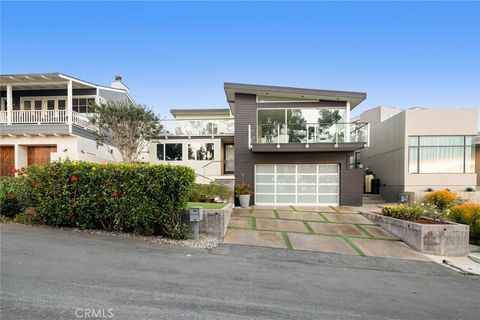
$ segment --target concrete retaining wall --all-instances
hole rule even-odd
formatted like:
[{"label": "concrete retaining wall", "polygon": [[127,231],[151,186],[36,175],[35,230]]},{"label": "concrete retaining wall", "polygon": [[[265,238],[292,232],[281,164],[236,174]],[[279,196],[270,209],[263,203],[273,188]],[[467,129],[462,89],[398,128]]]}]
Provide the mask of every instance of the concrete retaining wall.
[{"label": "concrete retaining wall", "polygon": [[419,251],[427,254],[445,256],[464,256],[468,255],[469,249],[469,226],[450,222],[445,222],[448,224],[441,224],[437,225],[431,224],[421,224],[380,215],[365,211],[361,211],[361,214],[370,220],[376,223],[389,232],[396,236],[415,249]]},{"label": "concrete retaining wall", "polygon": [[[222,239],[224,238],[230,217],[232,211],[233,205],[232,203],[227,203],[224,208],[218,209],[203,209],[203,219],[200,223],[199,230],[201,236]],[[194,223],[190,223],[190,237],[193,238],[194,236]],[[186,213],[188,219],[188,209]]]}]

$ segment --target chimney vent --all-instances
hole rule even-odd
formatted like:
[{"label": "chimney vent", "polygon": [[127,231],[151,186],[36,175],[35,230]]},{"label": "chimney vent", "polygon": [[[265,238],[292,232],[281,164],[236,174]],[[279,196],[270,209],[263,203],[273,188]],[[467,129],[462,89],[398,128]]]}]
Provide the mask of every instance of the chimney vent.
[{"label": "chimney vent", "polygon": [[115,77],[115,81],[121,81],[122,79],[123,78],[119,75],[116,75]]},{"label": "chimney vent", "polygon": [[115,77],[113,81],[111,83],[111,87],[113,88],[125,90],[127,92],[129,92],[129,88],[122,82],[122,77],[119,75],[115,75]]}]

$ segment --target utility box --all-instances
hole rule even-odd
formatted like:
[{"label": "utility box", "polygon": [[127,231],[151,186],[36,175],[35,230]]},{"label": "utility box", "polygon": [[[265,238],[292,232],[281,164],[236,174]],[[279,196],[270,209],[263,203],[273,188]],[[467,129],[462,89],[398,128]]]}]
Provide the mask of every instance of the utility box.
[{"label": "utility box", "polygon": [[198,222],[203,220],[203,207],[197,206],[189,208],[189,212],[190,222]]}]

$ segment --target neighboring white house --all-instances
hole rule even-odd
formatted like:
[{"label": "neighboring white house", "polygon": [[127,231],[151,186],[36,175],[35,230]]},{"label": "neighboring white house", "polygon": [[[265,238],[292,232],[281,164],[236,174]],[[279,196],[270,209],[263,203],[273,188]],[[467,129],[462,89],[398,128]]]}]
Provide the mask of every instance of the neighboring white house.
[{"label": "neighboring white house", "polygon": [[419,200],[426,190],[430,188],[435,190],[447,188],[456,192],[462,192],[469,188],[475,188],[477,183],[477,175],[475,171],[475,136],[477,136],[477,110],[464,108],[452,109],[435,109],[415,108],[404,110],[396,108],[380,106],[363,112],[357,119],[370,123],[370,147],[360,150],[360,160],[364,167],[373,171],[376,177],[380,179],[380,191],[386,201],[396,201],[399,194],[405,192],[409,192],[414,200]]},{"label": "neighboring white house", "polygon": [[[212,181],[221,181],[228,184],[233,183],[234,175],[234,120],[229,109],[172,109],[171,112],[175,119],[174,127],[169,132],[150,143],[150,163],[166,163],[186,165],[194,169],[197,176],[197,183],[208,183]],[[168,121],[163,120],[163,124],[168,128]]]},{"label": "neighboring white house", "polygon": [[98,147],[95,138],[96,128],[88,121],[89,105],[109,101],[133,101],[129,93],[129,88],[122,83],[121,77],[117,76],[109,87],[94,84],[59,73],[48,73],[44,74],[22,74],[0,75],[0,175],[9,175],[13,167],[18,168],[34,164],[39,164],[59,159],[81,160],[99,162],[122,161],[117,148],[111,146],[107,147]]}]

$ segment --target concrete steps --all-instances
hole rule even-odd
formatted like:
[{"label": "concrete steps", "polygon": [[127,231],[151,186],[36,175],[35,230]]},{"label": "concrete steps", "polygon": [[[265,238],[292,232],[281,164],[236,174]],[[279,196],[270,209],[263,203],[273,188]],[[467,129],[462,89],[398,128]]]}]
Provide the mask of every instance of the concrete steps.
[{"label": "concrete steps", "polygon": [[385,202],[383,198],[380,194],[363,194],[362,198],[363,204],[385,204]]}]

